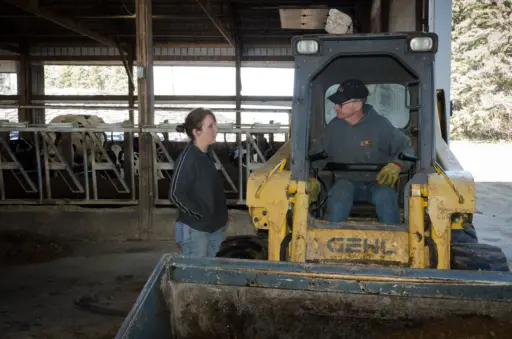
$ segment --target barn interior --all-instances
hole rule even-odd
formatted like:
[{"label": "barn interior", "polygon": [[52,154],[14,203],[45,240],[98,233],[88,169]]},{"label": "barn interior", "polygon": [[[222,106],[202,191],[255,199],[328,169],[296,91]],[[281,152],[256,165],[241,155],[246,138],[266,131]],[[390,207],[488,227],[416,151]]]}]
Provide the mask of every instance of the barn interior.
[{"label": "barn interior", "polygon": [[[6,316],[5,325],[12,337],[37,332],[65,313],[79,319],[86,308],[91,309],[91,297],[74,302],[83,309],[75,310],[68,298],[75,293],[72,289],[89,285],[106,310],[107,289],[125,292],[115,294],[116,305],[132,301],[161,254],[175,249],[172,223],[176,212],[167,197],[174,161],[186,143],[186,138],[176,138],[175,126],[192,107],[210,107],[217,114],[230,117],[219,125],[220,140],[215,146],[217,166],[223,176],[231,210],[228,234],[246,234],[256,232],[244,208],[245,196],[244,187],[250,170],[262,164],[287,140],[289,128],[287,122],[291,113],[292,92],[286,95],[264,92],[260,95],[244,94],[244,69],[294,70],[291,41],[294,36],[308,34],[342,34],[429,30],[428,0],[275,0],[181,0],[177,1],[123,0],[0,0],[0,73],[9,74],[15,83],[15,89],[0,91],[0,112],[4,112],[0,125],[0,229],[9,245],[4,246],[3,260],[12,274],[1,283],[1,292],[9,296],[6,305],[19,305],[26,296],[22,290],[28,289],[35,295],[46,295],[35,303],[40,306],[52,296],[68,304],[48,317],[38,310],[36,323],[15,318],[34,309],[35,304],[13,307],[4,313],[0,304],[0,315]],[[125,69],[126,93],[101,94],[49,93],[45,89],[45,67],[60,65],[119,66]],[[185,95],[168,93],[155,88],[158,67],[233,67],[233,91],[226,94]],[[86,320],[55,329],[65,337],[92,337],[91,330],[83,329],[98,324],[96,338],[111,330],[112,318],[94,314]],[[63,115],[98,115],[107,110],[114,121],[103,119],[93,126],[88,122],[62,119]],[[30,250],[24,247],[52,247],[43,259],[28,253],[23,267],[18,266],[22,254]],[[214,89],[219,78],[196,78]],[[122,163],[118,153],[111,154],[116,143],[124,154]],[[61,261],[55,259],[72,255],[76,261]],[[91,277],[104,275],[102,284]],[[63,278],[54,272],[68,271]],[[87,139],[87,152],[80,145]],[[111,310],[111,315],[125,314]],[[37,290],[30,289],[37,283]]]}]

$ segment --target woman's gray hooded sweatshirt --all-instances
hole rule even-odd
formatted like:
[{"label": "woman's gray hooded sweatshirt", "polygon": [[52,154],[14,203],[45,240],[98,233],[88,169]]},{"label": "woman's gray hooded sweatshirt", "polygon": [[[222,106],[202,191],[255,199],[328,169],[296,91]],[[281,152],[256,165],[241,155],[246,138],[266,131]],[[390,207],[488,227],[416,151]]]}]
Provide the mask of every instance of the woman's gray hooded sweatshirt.
[{"label": "woman's gray hooded sweatshirt", "polygon": [[174,172],[169,191],[169,199],[178,209],[178,215],[176,220],[181,222],[196,230],[212,233],[218,230],[227,224],[228,218],[228,212],[223,183],[219,173],[216,167],[210,150],[206,154],[192,143],[189,143],[181,153],[176,162]]}]

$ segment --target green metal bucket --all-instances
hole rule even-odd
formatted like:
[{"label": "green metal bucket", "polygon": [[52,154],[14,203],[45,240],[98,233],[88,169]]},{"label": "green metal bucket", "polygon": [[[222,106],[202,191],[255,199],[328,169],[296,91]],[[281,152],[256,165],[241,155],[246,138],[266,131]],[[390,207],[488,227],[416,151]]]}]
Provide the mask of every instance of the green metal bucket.
[{"label": "green metal bucket", "polygon": [[437,336],[450,332],[450,338],[466,338],[460,335],[464,326],[473,326],[470,333],[479,339],[478,331],[485,332],[481,338],[499,337],[496,327],[508,334],[512,333],[512,272],[489,272],[419,269],[362,267],[349,265],[299,264],[284,262],[213,258],[188,258],[176,256],[168,256],[160,280],[160,288],[169,311],[169,319],[173,338],[324,338],[410,338],[419,338],[422,333]]}]

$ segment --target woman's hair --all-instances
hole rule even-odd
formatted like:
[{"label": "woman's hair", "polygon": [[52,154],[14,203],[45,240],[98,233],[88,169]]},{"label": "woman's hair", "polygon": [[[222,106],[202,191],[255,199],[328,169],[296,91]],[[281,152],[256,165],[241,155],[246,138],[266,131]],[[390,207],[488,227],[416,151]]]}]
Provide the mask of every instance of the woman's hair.
[{"label": "woman's hair", "polygon": [[187,116],[184,123],[177,126],[176,129],[177,132],[181,133],[185,132],[193,141],[195,138],[192,132],[195,128],[201,130],[203,121],[206,116],[209,115],[216,121],[216,118],[212,111],[201,107],[192,110]]}]

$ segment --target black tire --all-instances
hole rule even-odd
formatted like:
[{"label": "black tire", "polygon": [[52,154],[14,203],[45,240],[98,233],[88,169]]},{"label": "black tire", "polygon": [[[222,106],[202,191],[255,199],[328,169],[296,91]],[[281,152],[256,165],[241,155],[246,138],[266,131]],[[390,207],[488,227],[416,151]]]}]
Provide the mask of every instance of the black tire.
[{"label": "black tire", "polygon": [[219,250],[216,256],[226,258],[246,259],[259,260],[267,260],[268,256],[268,250],[267,239],[263,237],[255,235],[256,236],[247,236],[234,236],[226,238],[221,245]]},{"label": "black tire", "polygon": [[466,243],[478,243],[478,239],[475,228],[474,227],[471,223],[467,222],[463,224],[463,229],[461,230],[452,230],[451,237],[451,243],[453,244]]},{"label": "black tire", "polygon": [[457,270],[472,270],[495,271],[510,271],[507,259],[502,250],[498,247],[486,244],[470,243],[460,243],[458,244],[452,244],[451,249],[451,268]]}]

